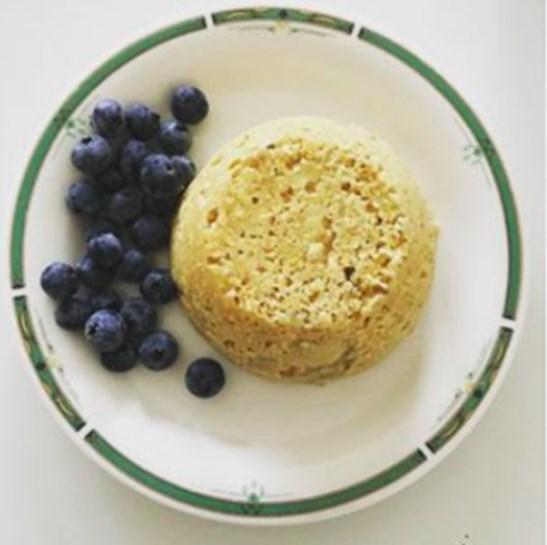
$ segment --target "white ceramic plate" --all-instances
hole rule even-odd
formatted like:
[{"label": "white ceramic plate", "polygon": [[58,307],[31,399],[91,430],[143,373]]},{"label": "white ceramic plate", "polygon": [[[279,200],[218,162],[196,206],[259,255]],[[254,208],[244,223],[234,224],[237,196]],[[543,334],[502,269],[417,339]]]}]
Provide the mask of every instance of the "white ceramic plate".
[{"label": "white ceramic plate", "polygon": [[[184,21],[145,37],[106,61],[73,92],[53,117],[40,140],[25,172],[14,214],[11,253],[11,275],[16,315],[33,373],[48,402],[77,443],[99,463],[129,485],[166,505],[212,518],[254,524],[278,524],[322,519],[372,504],[409,484],[434,466],[465,435],[487,407],[506,372],[521,318],[521,250],[517,213],[506,174],[494,144],[469,106],[437,72],[399,44],[351,21],[300,10],[265,8],[225,11]],[[121,377],[104,372],[82,339],[55,327],[52,302],[39,289],[40,270],[53,259],[74,260],[82,253],[82,240],[74,219],[64,210],[63,193],[75,174],[67,157],[75,138],[87,131],[87,117],[93,103],[102,96],[149,102],[165,113],[169,91],[178,81],[192,81],[207,92],[212,107],[208,119],[196,130],[193,156],[199,168],[223,141],[260,122],[290,114],[318,115],[361,124],[390,142],[423,183],[440,226],[436,272],[430,300],[417,330],[382,364],[364,374],[322,387],[277,385],[255,378],[226,363],[227,386],[219,396],[207,402],[193,397],[183,387],[184,366],[195,357],[215,354],[174,304],[165,315],[165,326],[178,335],[183,350],[179,364],[160,375],[139,368]]]}]

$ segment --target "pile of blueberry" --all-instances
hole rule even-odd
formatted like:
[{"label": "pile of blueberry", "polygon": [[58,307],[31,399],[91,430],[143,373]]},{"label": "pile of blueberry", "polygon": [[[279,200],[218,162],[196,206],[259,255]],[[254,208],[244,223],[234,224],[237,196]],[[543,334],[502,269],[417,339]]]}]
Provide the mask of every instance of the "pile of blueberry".
[{"label": "pile of blueberry", "polygon": [[[202,91],[189,85],[181,85],[174,90],[170,103],[173,119],[161,120],[160,115],[145,104],[135,103],[124,108],[118,101],[103,98],[95,105],[90,120],[93,133],[77,142],[71,153],[72,164],[82,173],[82,178],[69,186],[66,195],[66,203],[69,210],[81,218],[85,229],[86,254],[74,265],[56,262],[47,266],[40,277],[43,290],[58,302],[54,318],[60,327],[70,330],[83,330],[86,338],[98,352],[103,366],[112,372],[126,372],[140,362],[150,370],[157,371],[169,368],[177,360],[179,349],[176,339],[168,332],[158,329],[158,307],[178,298],[177,287],[168,269],[152,265],[152,254],[168,247],[173,216],[178,208],[182,195],[195,176],[195,166],[186,154],[193,143],[188,127],[203,120],[209,111],[208,102]],[[186,372],[186,385],[191,392],[200,397],[212,397],[224,386],[224,371],[217,361],[207,358],[201,358],[191,363]],[[140,295],[123,296],[112,285],[138,285]]]}]

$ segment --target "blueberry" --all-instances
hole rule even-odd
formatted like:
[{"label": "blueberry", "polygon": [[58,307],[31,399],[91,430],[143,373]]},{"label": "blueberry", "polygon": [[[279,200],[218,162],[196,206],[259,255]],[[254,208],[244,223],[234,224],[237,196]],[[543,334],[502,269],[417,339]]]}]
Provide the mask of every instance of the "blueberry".
[{"label": "blueberry", "polygon": [[91,215],[95,215],[100,211],[104,203],[104,196],[99,190],[90,184],[84,181],[78,181],[69,185],[65,198],[66,205],[74,214]]},{"label": "blueberry", "polygon": [[141,214],[143,207],[143,201],[142,192],[136,187],[131,186],[122,189],[112,194],[106,207],[106,216],[112,221],[118,224],[126,224],[136,219]]},{"label": "blueberry", "polygon": [[215,360],[208,358],[199,358],[190,364],[186,371],[185,378],[186,385],[189,391],[196,396],[202,398],[209,398],[215,396],[223,387],[225,383],[225,375],[222,366]]},{"label": "blueberry", "polygon": [[143,215],[131,225],[129,232],[131,239],[138,248],[146,252],[160,249],[164,247],[168,244],[170,235],[170,227],[169,222],[162,218],[152,215]]},{"label": "blueberry", "polygon": [[161,371],[173,365],[177,359],[179,351],[178,344],[174,337],[167,332],[162,331],[158,331],[145,336],[139,346],[139,356],[144,366],[153,371]]},{"label": "blueberry", "polygon": [[164,304],[169,302],[177,297],[178,291],[177,287],[168,269],[161,268],[157,268],[150,271],[145,277],[141,283],[140,288],[141,293],[146,300],[154,304]]},{"label": "blueberry", "polygon": [[145,193],[153,195],[170,196],[177,195],[181,190],[183,186],[182,181],[182,174],[178,171],[170,158],[162,154],[151,154],[143,161],[140,173],[140,182]]},{"label": "blueberry", "polygon": [[186,126],[181,123],[177,120],[166,120],[161,123],[158,139],[158,143],[164,152],[169,155],[181,155],[185,153],[190,149],[192,142],[192,137]]},{"label": "blueberry", "polygon": [[78,290],[78,274],[74,267],[64,263],[57,262],[53,262],[44,269],[41,275],[41,287],[50,297],[57,299],[63,299],[72,295]]},{"label": "blueberry", "polygon": [[181,85],[174,90],[171,100],[171,109],[173,114],[181,123],[196,124],[203,120],[207,115],[209,108],[205,94],[197,88],[189,85]]},{"label": "blueberry", "polygon": [[128,371],[133,368],[134,368],[137,362],[137,352],[134,347],[128,344],[125,344],[115,350],[107,352],[102,352],[100,356],[101,362],[104,367],[110,371],[119,373]]},{"label": "blueberry", "polygon": [[111,99],[101,99],[94,107],[91,117],[91,123],[96,132],[105,137],[113,137],[120,133],[124,126],[123,109],[119,102]]},{"label": "blueberry", "polygon": [[167,218],[171,218],[179,207],[181,195],[175,196],[164,196],[148,195],[148,194],[144,196],[144,209],[151,214]]},{"label": "blueberry", "polygon": [[93,306],[89,300],[81,297],[75,296],[77,297],[70,297],[61,302],[55,311],[55,320],[57,325],[65,329],[73,330],[82,329],[86,322],[93,312]]},{"label": "blueberry", "polygon": [[93,295],[90,300],[94,311],[105,309],[113,310],[118,311],[121,309],[123,302],[121,297],[114,289],[108,288],[104,290]]},{"label": "blueberry", "polygon": [[76,266],[80,280],[84,285],[93,290],[99,290],[109,285],[112,281],[115,273],[115,269],[108,269],[100,266],[98,262],[88,255],[86,255],[78,262]]},{"label": "blueberry", "polygon": [[72,150],[71,157],[72,162],[77,169],[84,173],[92,175],[98,174],[105,171],[112,164],[113,158],[113,151],[108,141],[100,135],[94,135],[83,138],[79,141]]},{"label": "blueberry", "polygon": [[128,249],[124,254],[118,273],[120,280],[130,283],[140,283],[150,269],[150,265],[145,255],[139,249]]},{"label": "blueberry", "polygon": [[88,319],[85,324],[84,332],[87,339],[93,344],[95,348],[101,352],[107,352],[115,350],[124,344],[126,333],[126,326],[121,314],[115,311],[105,309],[94,312]]},{"label": "blueberry", "polygon": [[133,136],[141,140],[148,140],[153,138],[158,133],[160,126],[160,118],[159,114],[146,105],[139,103],[134,103],[127,107],[125,111],[125,117],[128,129]]},{"label": "blueberry", "polygon": [[93,238],[105,233],[111,233],[120,238],[121,235],[119,226],[107,219],[100,218],[90,223],[87,229],[85,238],[87,243]]},{"label": "blueberry", "polygon": [[118,170],[114,168],[111,168],[106,171],[96,176],[95,180],[99,187],[107,191],[116,191],[122,188],[127,184],[126,180]]},{"label": "blueberry", "polygon": [[132,338],[137,338],[154,330],[157,324],[158,317],[155,307],[151,304],[143,299],[139,298],[132,298],[124,303],[120,311],[122,316],[125,321],[128,333]]},{"label": "blueberry", "polygon": [[141,167],[144,160],[151,152],[151,151],[147,144],[139,140],[131,139],[125,145],[120,156],[119,166],[122,174],[128,182],[134,183],[138,180]]},{"label": "blueberry", "polygon": [[115,235],[111,233],[104,233],[90,239],[87,243],[87,247],[88,255],[98,262],[100,266],[107,268],[114,266],[122,260],[124,252],[123,246],[121,240]]},{"label": "blueberry", "polygon": [[191,183],[195,176],[196,172],[196,168],[194,162],[186,156],[180,156],[178,155],[171,158],[172,163],[180,177],[182,185],[185,188]]}]

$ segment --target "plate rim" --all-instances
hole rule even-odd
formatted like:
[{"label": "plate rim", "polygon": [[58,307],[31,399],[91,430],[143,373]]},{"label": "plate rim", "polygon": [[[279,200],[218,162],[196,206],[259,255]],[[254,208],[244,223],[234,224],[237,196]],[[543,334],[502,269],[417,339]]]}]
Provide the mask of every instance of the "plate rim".
[{"label": "plate rim", "polygon": [[[521,225],[510,182],[502,161],[491,138],[476,114],[451,84],[434,69],[405,47],[359,23],[318,11],[270,6],[228,9],[184,19],[146,35],[112,55],[88,76],[63,102],[40,136],[25,170],[12,214],[9,268],[15,316],[30,366],[26,366],[31,372],[51,410],[77,444],[101,466],[133,488],[167,505],[209,518],[240,523],[271,525],[303,522],[325,518],[370,505],[404,488],[431,469],[459,444],[475,425],[492,401],[508,370],[520,334],[526,299]],[[473,151],[480,160],[484,160],[494,180],[504,217],[509,263],[504,305],[497,336],[478,380],[433,436],[400,461],[361,482],[321,495],[282,502],[267,502],[255,491],[244,494],[241,500],[232,500],[192,491],[154,475],[133,462],[112,446],[80,416],[50,370],[35,334],[25,292],[23,255],[26,214],[41,165],[47,157],[51,146],[74,112],[102,81],[135,57],[168,40],[231,22],[268,21],[279,24],[293,23],[342,33],[361,42],[380,48],[422,76],[449,102],[475,139]]]}]

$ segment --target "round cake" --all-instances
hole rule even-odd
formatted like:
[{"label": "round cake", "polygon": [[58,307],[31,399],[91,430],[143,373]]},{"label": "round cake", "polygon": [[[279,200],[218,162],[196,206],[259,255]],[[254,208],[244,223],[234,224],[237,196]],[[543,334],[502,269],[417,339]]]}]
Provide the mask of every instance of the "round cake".
[{"label": "round cake", "polygon": [[360,127],[314,117],[289,117],[252,128],[222,147],[208,162],[191,185],[180,208],[172,235],[171,259],[172,273],[181,291],[181,299],[187,315],[210,343],[233,363],[267,379],[292,382],[321,383],[359,372],[381,360],[414,326],[429,291],[433,271],[437,229],[416,180],[387,143]]}]

